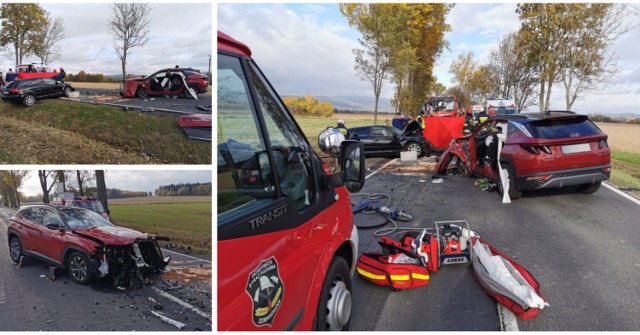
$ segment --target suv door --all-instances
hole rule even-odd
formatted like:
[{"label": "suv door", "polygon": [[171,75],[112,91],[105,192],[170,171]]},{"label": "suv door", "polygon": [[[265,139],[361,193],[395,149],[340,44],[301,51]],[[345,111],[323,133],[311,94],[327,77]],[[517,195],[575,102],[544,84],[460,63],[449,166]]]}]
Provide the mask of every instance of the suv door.
[{"label": "suv door", "polygon": [[217,115],[218,133],[218,229],[218,330],[233,329],[237,330],[258,329],[262,330],[293,329],[300,325],[303,314],[313,307],[307,306],[319,259],[331,235],[322,212],[323,208],[335,202],[335,192],[319,187],[322,173],[321,162],[265,78],[252,61],[222,52],[218,53],[218,111]]},{"label": "suv door", "polygon": [[37,215],[39,211],[39,207],[33,207],[29,208],[26,208],[19,212],[14,219],[14,221],[20,224],[19,230],[20,232],[20,237],[23,249],[27,251],[31,251],[35,249],[36,242],[40,235],[37,227],[39,224]]},{"label": "suv door", "polygon": [[399,148],[400,147],[396,148],[398,140],[390,130],[382,126],[373,126],[371,129],[371,133],[375,143],[376,151],[388,153],[395,153],[399,152]]},{"label": "suv door", "polygon": [[[50,208],[43,208],[40,213],[42,220],[39,226],[40,236],[36,243],[36,247],[37,251],[47,258],[54,262],[62,263],[61,255],[64,248],[64,237],[66,233],[62,219],[59,216],[56,211]],[[56,225],[61,228],[50,228],[46,226],[52,224]]]}]

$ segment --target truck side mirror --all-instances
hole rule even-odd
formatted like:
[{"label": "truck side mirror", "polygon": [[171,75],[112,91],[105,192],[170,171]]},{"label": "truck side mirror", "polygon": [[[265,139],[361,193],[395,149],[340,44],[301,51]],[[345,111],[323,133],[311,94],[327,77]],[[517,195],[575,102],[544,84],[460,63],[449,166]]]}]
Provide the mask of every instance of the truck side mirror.
[{"label": "truck side mirror", "polygon": [[340,154],[340,163],[341,173],[348,191],[352,193],[358,192],[364,187],[365,179],[365,165],[364,146],[361,142],[352,140],[346,140],[341,143]]}]

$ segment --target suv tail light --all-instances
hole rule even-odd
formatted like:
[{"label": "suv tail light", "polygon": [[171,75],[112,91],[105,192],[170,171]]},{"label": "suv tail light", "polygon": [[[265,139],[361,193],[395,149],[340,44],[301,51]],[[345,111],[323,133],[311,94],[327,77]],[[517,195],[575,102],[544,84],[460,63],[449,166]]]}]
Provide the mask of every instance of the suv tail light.
[{"label": "suv tail light", "polygon": [[521,145],[522,148],[528,152],[535,155],[539,154],[539,152],[540,150],[546,153],[547,154],[552,154],[552,153],[551,149],[547,146],[533,146]]},{"label": "suv tail light", "polygon": [[605,147],[609,147],[608,146],[606,138],[605,140],[600,140],[598,143],[598,148],[601,149]]},{"label": "suv tail light", "polygon": [[18,95],[21,91],[20,89],[16,88],[12,88],[8,91],[11,93],[18,93]]}]

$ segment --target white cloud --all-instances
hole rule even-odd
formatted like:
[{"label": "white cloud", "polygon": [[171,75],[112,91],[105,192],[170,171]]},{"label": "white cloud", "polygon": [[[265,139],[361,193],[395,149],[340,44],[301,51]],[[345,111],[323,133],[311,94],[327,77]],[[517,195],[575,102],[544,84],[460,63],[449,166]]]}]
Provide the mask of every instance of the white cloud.
[{"label": "white cloud", "polygon": [[[134,171],[108,170],[105,173],[105,181],[107,188],[117,189],[131,191],[141,191],[152,192],[161,185],[165,185],[183,183],[207,183],[212,181],[211,176],[211,171],[207,170],[198,171],[194,170],[180,171],[172,170],[158,171],[160,170],[146,171],[138,170]],[[37,170],[32,170],[23,184],[19,191],[28,196],[43,194],[39,182]]]},{"label": "white cloud", "polygon": [[[178,65],[195,68],[204,71],[208,71],[208,55],[211,54],[213,40],[212,21],[212,4],[159,4],[151,4],[150,23],[150,40],[145,46],[132,48],[127,67],[128,73],[147,74],[163,68]],[[116,74],[121,73],[120,61],[113,49],[113,39],[108,31],[107,24],[111,16],[110,4],[57,4],[45,3],[41,6],[55,17],[59,16],[64,19],[66,37],[58,43],[62,50],[62,57],[49,65],[55,68],[64,67],[68,73],[76,73],[82,70],[91,73]],[[3,69],[13,67],[13,58],[9,57],[0,63]],[[36,56],[25,57],[24,62],[40,62]]]},{"label": "white cloud", "polygon": [[368,83],[360,80],[354,69],[354,57],[351,50],[358,47],[358,43],[337,34],[344,28],[328,29],[305,19],[282,5],[268,5],[270,6],[219,4],[218,9],[218,26],[220,30],[245,43],[252,49],[253,57],[280,94],[285,95],[303,95],[309,93],[316,95],[351,96],[372,95],[372,90]]}]

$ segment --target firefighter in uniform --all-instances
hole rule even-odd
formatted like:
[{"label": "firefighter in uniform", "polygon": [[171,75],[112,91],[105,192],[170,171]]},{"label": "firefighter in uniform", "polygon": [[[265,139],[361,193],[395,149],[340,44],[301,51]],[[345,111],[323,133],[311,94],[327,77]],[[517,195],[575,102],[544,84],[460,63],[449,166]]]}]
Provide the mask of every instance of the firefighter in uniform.
[{"label": "firefighter in uniform", "polygon": [[345,122],[343,119],[339,119],[337,123],[336,129],[337,129],[346,137],[344,138],[349,138],[349,132],[347,128],[345,126]]},{"label": "firefighter in uniform", "polygon": [[426,112],[423,110],[421,110],[419,115],[416,118],[416,122],[420,125],[422,129],[425,129],[425,124],[424,117],[426,117]]},{"label": "firefighter in uniform", "polygon": [[467,109],[465,118],[463,126],[463,135],[469,135],[474,129],[476,125],[475,119],[474,119],[472,110],[471,109]]}]

